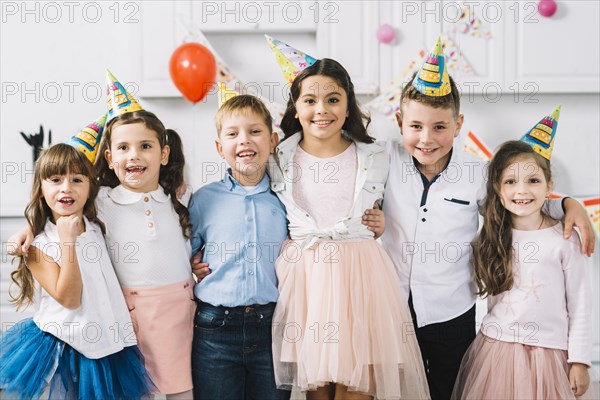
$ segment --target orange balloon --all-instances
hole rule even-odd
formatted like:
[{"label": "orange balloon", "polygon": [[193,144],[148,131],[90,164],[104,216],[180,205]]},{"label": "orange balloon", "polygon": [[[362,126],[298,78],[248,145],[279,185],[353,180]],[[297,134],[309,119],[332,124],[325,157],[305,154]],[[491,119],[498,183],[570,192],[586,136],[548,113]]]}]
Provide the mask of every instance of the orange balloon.
[{"label": "orange balloon", "polygon": [[185,98],[194,104],[202,100],[215,83],[216,75],[216,62],[212,53],[205,47],[197,43],[186,43],[177,48],[174,52],[171,57],[169,66],[171,78],[175,85]]}]

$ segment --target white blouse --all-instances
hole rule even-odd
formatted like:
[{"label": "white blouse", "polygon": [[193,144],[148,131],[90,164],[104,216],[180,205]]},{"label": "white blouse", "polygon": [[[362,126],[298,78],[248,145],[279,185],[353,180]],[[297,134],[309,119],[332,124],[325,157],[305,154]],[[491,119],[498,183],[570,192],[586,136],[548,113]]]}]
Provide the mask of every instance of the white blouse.
[{"label": "white blouse", "polygon": [[[137,344],[129,313],[120,286],[109,258],[108,253],[100,227],[85,218],[86,231],[77,237],[75,249],[83,283],[81,305],[75,309],[66,308],[52,298],[40,285],[35,304],[36,310],[33,320],[41,330],[49,333],[63,341],[88,358],[97,359],[116,353],[125,347]],[[32,245],[39,249],[49,259],[61,265],[60,241],[56,225],[48,221],[43,232],[34,239]]]},{"label": "white blouse", "polygon": [[174,209],[170,200],[170,196],[166,195],[161,187],[150,193],[133,192],[120,185],[114,188],[101,187],[96,201],[99,217],[106,225],[106,243],[121,286],[129,288],[160,286],[181,282],[191,277],[191,269],[190,265],[191,247],[189,242],[183,234],[178,215]]}]

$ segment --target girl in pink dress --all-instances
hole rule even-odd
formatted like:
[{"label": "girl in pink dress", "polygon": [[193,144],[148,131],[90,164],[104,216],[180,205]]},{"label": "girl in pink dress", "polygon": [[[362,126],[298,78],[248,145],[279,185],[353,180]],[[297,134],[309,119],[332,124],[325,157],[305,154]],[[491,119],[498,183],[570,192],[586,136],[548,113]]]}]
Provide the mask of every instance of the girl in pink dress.
[{"label": "girl in pink dress", "polygon": [[358,398],[429,398],[429,392],[410,314],[392,261],[374,238],[373,232],[362,224],[363,211],[371,208],[382,198],[388,171],[387,153],[367,133],[368,118],[358,108],[353,85],[345,69],[334,60],[321,59],[298,75],[291,86],[291,95],[281,126],[286,136],[276,151],[276,166],[271,169],[271,187],[286,207],[291,239],[283,247],[276,264],[280,295],[273,318],[274,324],[273,344],[276,381],[280,388],[298,388],[306,393],[308,399]]},{"label": "girl in pink dress", "polygon": [[452,399],[572,399],[586,394],[590,381],[588,370],[591,365],[591,292],[588,266],[576,234],[567,240],[563,239],[563,225],[542,212],[542,207],[552,188],[552,181],[549,160],[537,153],[529,144],[519,141],[511,141],[502,145],[489,165],[483,227],[474,250],[475,273],[480,295],[488,296],[488,313],[483,320],[480,332],[464,356],[453,394]]}]

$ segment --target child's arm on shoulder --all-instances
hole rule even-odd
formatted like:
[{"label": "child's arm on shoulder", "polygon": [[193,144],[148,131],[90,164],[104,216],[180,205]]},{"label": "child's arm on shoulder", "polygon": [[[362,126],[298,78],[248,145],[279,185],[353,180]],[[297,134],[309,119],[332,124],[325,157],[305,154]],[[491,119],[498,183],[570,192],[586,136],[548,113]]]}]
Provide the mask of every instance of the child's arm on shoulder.
[{"label": "child's arm on shoulder", "polygon": [[190,261],[192,272],[197,278],[197,281],[200,282],[207,276],[211,273],[208,263],[203,263],[201,262],[203,255],[203,251],[199,251],[193,255]]},{"label": "child's arm on shoulder", "polygon": [[581,235],[581,248],[583,253],[589,257],[595,252],[595,235],[593,227],[588,217],[587,212],[583,206],[576,200],[572,198],[565,198],[562,203],[565,211],[565,219],[564,223],[565,227],[564,232],[564,237],[568,238],[571,236],[574,225],[579,228]]},{"label": "child's arm on shoulder", "polygon": [[374,204],[372,209],[366,209],[362,217],[362,224],[367,226],[367,229],[375,233],[374,239],[378,239],[385,231],[385,216],[380,206],[379,201],[374,203]]},{"label": "child's arm on shoulder", "polygon": [[83,285],[76,252],[76,242],[79,226],[82,222],[80,218],[76,216],[59,217],[56,224],[60,240],[59,249],[61,256],[61,264],[60,266],[52,260],[39,249],[34,246],[31,247],[26,257],[27,265],[33,276],[47,292],[52,297],[63,306],[70,309],[75,309],[79,307],[81,303],[81,297]]},{"label": "child's arm on shoulder", "polygon": [[27,224],[24,228],[10,236],[7,242],[7,252],[9,255],[19,257],[27,255],[31,244],[34,238],[31,228]]},{"label": "child's arm on shoulder", "polygon": [[581,233],[581,251],[589,257],[593,254],[595,247],[595,236],[593,227],[588,217],[587,212],[583,206],[576,200],[572,198],[566,197],[561,199],[551,199],[547,201],[544,207],[550,217],[559,220],[564,220],[564,230],[563,235],[565,239],[570,238],[574,227],[578,227]]}]

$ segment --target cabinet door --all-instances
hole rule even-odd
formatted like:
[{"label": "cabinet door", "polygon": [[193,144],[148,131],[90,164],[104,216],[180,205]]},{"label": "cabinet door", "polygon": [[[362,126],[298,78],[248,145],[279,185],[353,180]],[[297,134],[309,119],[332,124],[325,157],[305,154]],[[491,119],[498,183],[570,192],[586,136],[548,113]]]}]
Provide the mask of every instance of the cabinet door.
[{"label": "cabinet door", "polygon": [[600,12],[600,1],[574,1],[558,1],[557,13],[550,18],[541,17],[537,10],[537,2],[511,2],[504,4],[506,13],[505,21],[506,41],[505,55],[506,83],[514,88],[522,88],[527,85],[544,93],[578,92],[589,93],[598,92],[600,87],[600,67],[598,53],[600,46],[600,29],[598,23]]},{"label": "cabinet door", "polygon": [[180,2],[172,2],[160,1],[152,2],[148,1],[141,4],[141,17],[140,21],[141,39],[140,86],[139,97],[180,97],[181,95],[172,82],[169,75],[169,63],[170,57],[176,47],[182,44],[184,28],[180,20],[182,11]]},{"label": "cabinet door", "polygon": [[378,1],[339,1],[337,2],[320,2],[320,12],[317,30],[317,46],[319,54],[337,60],[348,70],[357,94],[376,94],[379,86],[379,56],[376,35],[379,7]]}]

